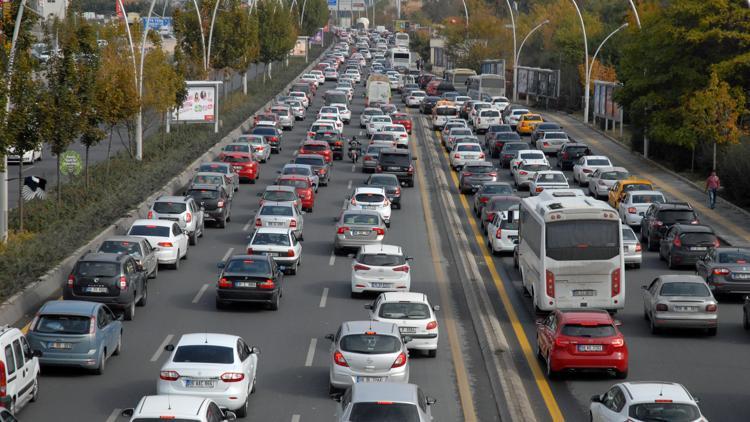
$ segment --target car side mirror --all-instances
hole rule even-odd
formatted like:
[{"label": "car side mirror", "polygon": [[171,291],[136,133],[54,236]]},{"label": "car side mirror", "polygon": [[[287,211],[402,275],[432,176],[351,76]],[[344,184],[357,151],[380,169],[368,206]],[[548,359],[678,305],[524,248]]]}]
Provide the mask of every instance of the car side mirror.
[{"label": "car side mirror", "polygon": [[175,350],[175,346],[171,344],[169,344],[164,347],[165,352],[166,351],[171,352]]},{"label": "car side mirror", "polygon": [[432,307],[433,311],[440,311],[440,307],[439,305],[435,305]]},{"label": "car side mirror", "polygon": [[331,341],[334,341],[335,338],[334,334],[328,334],[324,337],[327,339]]},{"label": "car side mirror", "polygon": [[364,307],[364,309],[371,310],[373,309],[373,305],[371,304],[366,304],[362,307]]},{"label": "car side mirror", "polygon": [[614,325],[620,327],[618,326],[622,326],[622,322],[619,320],[614,320]]},{"label": "car side mirror", "polygon": [[641,289],[646,290],[648,289],[648,286],[647,285],[643,285],[642,284]]},{"label": "car side mirror", "polygon": [[250,353],[253,354],[259,355],[261,352],[259,347],[255,346],[254,346],[250,348]]},{"label": "car side mirror", "polygon": [[433,404],[437,403],[437,399],[431,397],[427,397],[426,400],[427,405],[435,405]]},{"label": "car side mirror", "polygon": [[237,418],[236,414],[232,411],[228,410],[224,410],[223,412],[224,420],[229,421],[233,421],[237,419]]},{"label": "car side mirror", "polygon": [[134,413],[134,409],[133,408],[129,408],[121,411],[120,415],[128,418],[132,417]]},{"label": "car side mirror", "polygon": [[259,192],[255,195],[258,197],[262,197],[263,196],[263,192]]},{"label": "car side mirror", "polygon": [[123,314],[119,314],[118,316],[117,314],[116,320],[119,321],[124,321],[124,316]]},{"label": "car side mirror", "polygon": [[601,396],[597,394],[598,395],[593,395],[590,400],[592,402],[597,403],[601,403],[602,401]]},{"label": "car side mirror", "polygon": [[217,263],[217,268],[220,270],[224,269],[226,265],[226,263],[222,261],[222,262]]},{"label": "car side mirror", "polygon": [[405,257],[406,262],[407,261],[411,261],[414,260],[414,257],[409,256]]}]

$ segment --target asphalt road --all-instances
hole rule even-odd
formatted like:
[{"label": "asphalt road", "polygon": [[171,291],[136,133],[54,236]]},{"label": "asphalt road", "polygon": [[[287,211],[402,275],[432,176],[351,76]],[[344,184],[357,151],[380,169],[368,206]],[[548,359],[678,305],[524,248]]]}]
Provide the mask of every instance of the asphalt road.
[{"label": "asphalt road", "polygon": [[[251,398],[249,420],[286,421],[332,421],[337,404],[328,397],[329,342],[323,336],[335,331],[343,321],[367,318],[363,305],[375,298],[350,299],[350,258],[332,255],[333,219],[341,208],[347,191],[364,181],[366,175],[346,161],[336,161],[330,185],[319,190],[313,214],[306,215],[302,265],[298,275],[287,277],[280,310],[275,312],[259,307],[239,307],[217,312],[214,303],[214,287],[217,277],[216,263],[229,254],[244,252],[248,228],[258,204],[257,194],[276,177],[276,171],[290,159],[313,117],[309,117],[283,136],[283,152],[261,167],[260,181],[253,185],[242,185],[232,207],[232,220],[225,229],[210,228],[177,271],[163,269],[149,287],[150,299],[146,308],[137,308],[135,320],[124,324],[124,353],[108,361],[106,374],[98,376],[75,370],[44,368],[40,383],[41,399],[21,410],[19,418],[30,421],[54,420],[121,421],[118,409],[134,406],[143,395],[154,394],[159,370],[167,355],[160,351],[168,341],[175,342],[181,334],[206,331],[240,335],[252,346],[260,346],[257,393]],[[435,420],[448,421],[464,420],[457,384],[459,377],[469,382],[477,421],[500,420],[487,395],[487,379],[478,353],[473,329],[468,325],[467,308],[454,294],[443,298],[439,293],[430,248],[426,246],[426,228],[419,186],[403,189],[403,209],[394,211],[391,228],[385,238],[386,242],[403,246],[412,257],[412,291],[425,292],[432,302],[444,308],[437,313],[442,335],[436,359],[414,356],[411,360],[411,382],[419,384],[427,394],[439,400],[434,409]],[[455,342],[449,343],[443,309],[451,308],[458,336]],[[364,108],[359,87],[353,106],[354,117]],[[313,116],[323,101],[319,94],[307,114]],[[452,357],[460,355],[462,371],[458,376]],[[347,136],[360,133],[355,124],[344,129]]]},{"label": "asphalt road", "polygon": [[[659,260],[657,252],[644,252],[641,269],[627,269],[625,277],[627,298],[625,307],[616,317],[624,324],[619,328],[624,333],[630,354],[630,371],[627,381],[672,381],[682,383],[692,394],[700,399],[701,410],[708,419],[719,421],[742,420],[740,416],[750,413],[750,406],[745,393],[745,376],[750,366],[742,357],[747,352],[748,334],[742,327],[742,311],[741,300],[719,300],[719,328],[717,337],[709,337],[699,331],[685,331],[654,335],[650,333],[647,321],[643,317],[642,294],[641,286],[664,274],[694,274],[692,269],[669,270],[664,262]],[[561,380],[533,382],[532,366],[543,365],[532,356],[519,359],[519,370],[528,381],[526,387],[534,405],[538,420],[550,419],[550,403],[560,408],[565,418],[574,421],[587,420],[590,396],[608,391],[609,387],[619,381],[603,374],[587,374],[569,375]],[[512,256],[491,257],[485,244],[487,239],[481,236],[482,245],[475,239],[472,249],[475,259],[481,264],[486,258],[497,268],[498,277],[493,277],[486,264],[483,269],[484,282],[494,295],[499,296],[497,282],[509,293],[509,298],[532,348],[536,346],[535,314],[530,299],[523,294],[520,274],[513,267]],[[419,120],[423,128],[419,144],[439,151],[439,172],[451,172],[437,134],[431,131],[426,119],[422,117],[417,118],[418,111],[413,111],[415,124]],[[470,211],[459,205],[464,230],[471,234],[473,229],[469,221],[476,219]],[[543,400],[539,385],[552,389],[552,402]],[[508,314],[497,298],[498,318],[508,320]],[[513,336],[513,353],[522,357],[518,336]],[[460,195],[455,184],[451,184],[452,198],[460,205]],[[500,169],[499,180],[512,182],[507,169]],[[566,171],[566,175],[573,186],[572,173]],[[615,165],[620,165],[617,156],[611,158]],[[518,192],[522,196],[528,196],[528,192]],[[550,159],[553,169],[556,159]]]}]

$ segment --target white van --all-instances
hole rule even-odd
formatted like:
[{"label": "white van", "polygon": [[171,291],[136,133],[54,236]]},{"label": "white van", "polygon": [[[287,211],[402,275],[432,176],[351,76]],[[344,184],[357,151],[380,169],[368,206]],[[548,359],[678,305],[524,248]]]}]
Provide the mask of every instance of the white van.
[{"label": "white van", "polygon": [[0,355],[0,405],[15,414],[30,401],[36,401],[38,394],[38,378],[40,367],[36,353],[31,348],[22,332],[16,328],[5,326],[0,328],[0,347],[2,351]]},{"label": "white van", "polygon": [[391,102],[391,86],[387,78],[384,77],[385,80],[380,80],[370,77],[367,83],[366,94],[366,108],[375,103],[387,104]]}]

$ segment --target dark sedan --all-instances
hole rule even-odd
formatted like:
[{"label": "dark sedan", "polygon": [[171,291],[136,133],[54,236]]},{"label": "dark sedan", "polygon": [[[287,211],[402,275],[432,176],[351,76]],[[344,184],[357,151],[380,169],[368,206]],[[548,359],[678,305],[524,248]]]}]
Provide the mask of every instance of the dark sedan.
[{"label": "dark sedan", "polygon": [[329,163],[328,164],[323,156],[316,154],[298,154],[293,161],[294,164],[306,164],[311,166],[319,178],[319,182],[321,186],[327,186],[330,180],[331,167]]},{"label": "dark sedan", "polygon": [[495,132],[490,138],[486,137],[486,146],[492,158],[498,158],[502,149],[506,143],[511,142],[522,142],[521,138],[519,134],[515,132]]},{"label": "dark sedan", "polygon": [[400,182],[395,174],[384,174],[373,174],[366,180],[365,185],[376,187],[383,187],[385,190],[386,196],[391,202],[393,207],[401,210],[401,195]]},{"label": "dark sedan", "polygon": [[482,208],[480,216],[482,227],[482,231],[485,232],[488,223],[492,221],[496,212],[506,212],[511,206],[519,204],[521,202],[521,198],[517,196],[509,196],[493,196],[486,205]]},{"label": "dark sedan", "polygon": [[509,195],[513,195],[513,189],[509,183],[505,182],[486,182],[475,193],[472,200],[473,204],[473,210],[476,216],[480,216],[482,209],[489,201],[494,196]]},{"label": "dark sedan", "polygon": [[278,310],[282,295],[283,273],[283,268],[277,265],[271,256],[261,255],[234,255],[227,260],[218,264],[220,272],[216,290],[216,308],[221,309],[232,303],[264,303],[272,310]]},{"label": "dark sedan", "polygon": [[202,206],[204,210],[204,219],[212,221],[220,228],[225,228],[227,223],[231,218],[231,199],[223,187],[215,185],[201,185],[197,184],[192,186],[186,193],[186,196],[190,196],[194,198],[196,202]]},{"label": "dark sedan", "polygon": [[332,131],[319,131],[314,134],[313,140],[320,141],[326,141],[329,145],[332,151],[334,161],[335,160],[343,160],[343,147],[344,143],[342,137],[338,132]]},{"label": "dark sedan", "polygon": [[715,295],[726,294],[750,294],[750,249],[746,248],[721,247],[710,249],[707,254],[696,262],[696,270],[698,274],[705,279],[709,287]]},{"label": "dark sedan", "polygon": [[436,104],[441,98],[437,96],[427,96],[422,101],[419,108],[421,113],[428,115],[432,113],[432,111]]},{"label": "dark sedan", "polygon": [[666,260],[670,269],[674,269],[680,266],[693,266],[700,258],[704,256],[710,248],[719,247],[720,243],[717,237],[709,226],[697,224],[674,224],[660,241],[659,255],[660,259]]},{"label": "dark sedan", "polygon": [[525,149],[529,149],[527,143],[523,142],[512,142],[505,142],[499,154],[500,162],[500,168],[505,168],[509,167],[510,162],[515,156],[516,151]]},{"label": "dark sedan", "polygon": [[464,164],[459,174],[459,189],[461,193],[473,192],[479,189],[484,183],[497,181],[497,171],[492,163],[488,161],[469,161]]}]

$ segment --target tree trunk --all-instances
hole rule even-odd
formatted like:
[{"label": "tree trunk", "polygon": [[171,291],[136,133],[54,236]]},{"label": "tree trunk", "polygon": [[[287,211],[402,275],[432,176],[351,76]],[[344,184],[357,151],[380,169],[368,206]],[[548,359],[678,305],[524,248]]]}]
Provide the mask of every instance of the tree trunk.
[{"label": "tree trunk", "polygon": [[691,156],[691,173],[694,173],[695,152],[695,146],[692,147]]},{"label": "tree trunk", "polygon": [[269,62],[267,68],[268,72],[268,76],[269,80],[272,80],[272,66],[273,62]]},{"label": "tree trunk", "polygon": [[266,69],[267,67],[267,63],[264,63],[263,76],[263,82],[265,85],[266,79],[266,75],[267,73]]},{"label": "tree trunk", "polygon": [[109,131],[109,136],[107,152],[107,175],[109,178],[110,172],[110,155],[112,142],[113,132],[112,134],[113,129],[113,126],[110,126]]},{"label": "tree trunk", "polygon": [[247,95],[247,88],[248,84],[247,75],[247,71],[245,70],[242,74],[243,91],[243,95]]},{"label": "tree trunk", "polygon": [[86,144],[85,153],[85,162],[84,166],[85,178],[85,187],[88,191],[89,185],[89,154],[90,146]]},{"label": "tree trunk", "polygon": [[19,221],[19,225],[18,229],[20,233],[24,230],[24,200],[22,195],[23,183],[23,152],[21,152],[20,157],[18,169],[18,199]]},{"label": "tree trunk", "polygon": [[61,192],[61,179],[62,175],[60,171],[61,158],[59,153],[57,154],[56,155],[57,163],[56,167],[57,179],[57,190],[56,195],[58,203],[61,202],[62,197]]}]

